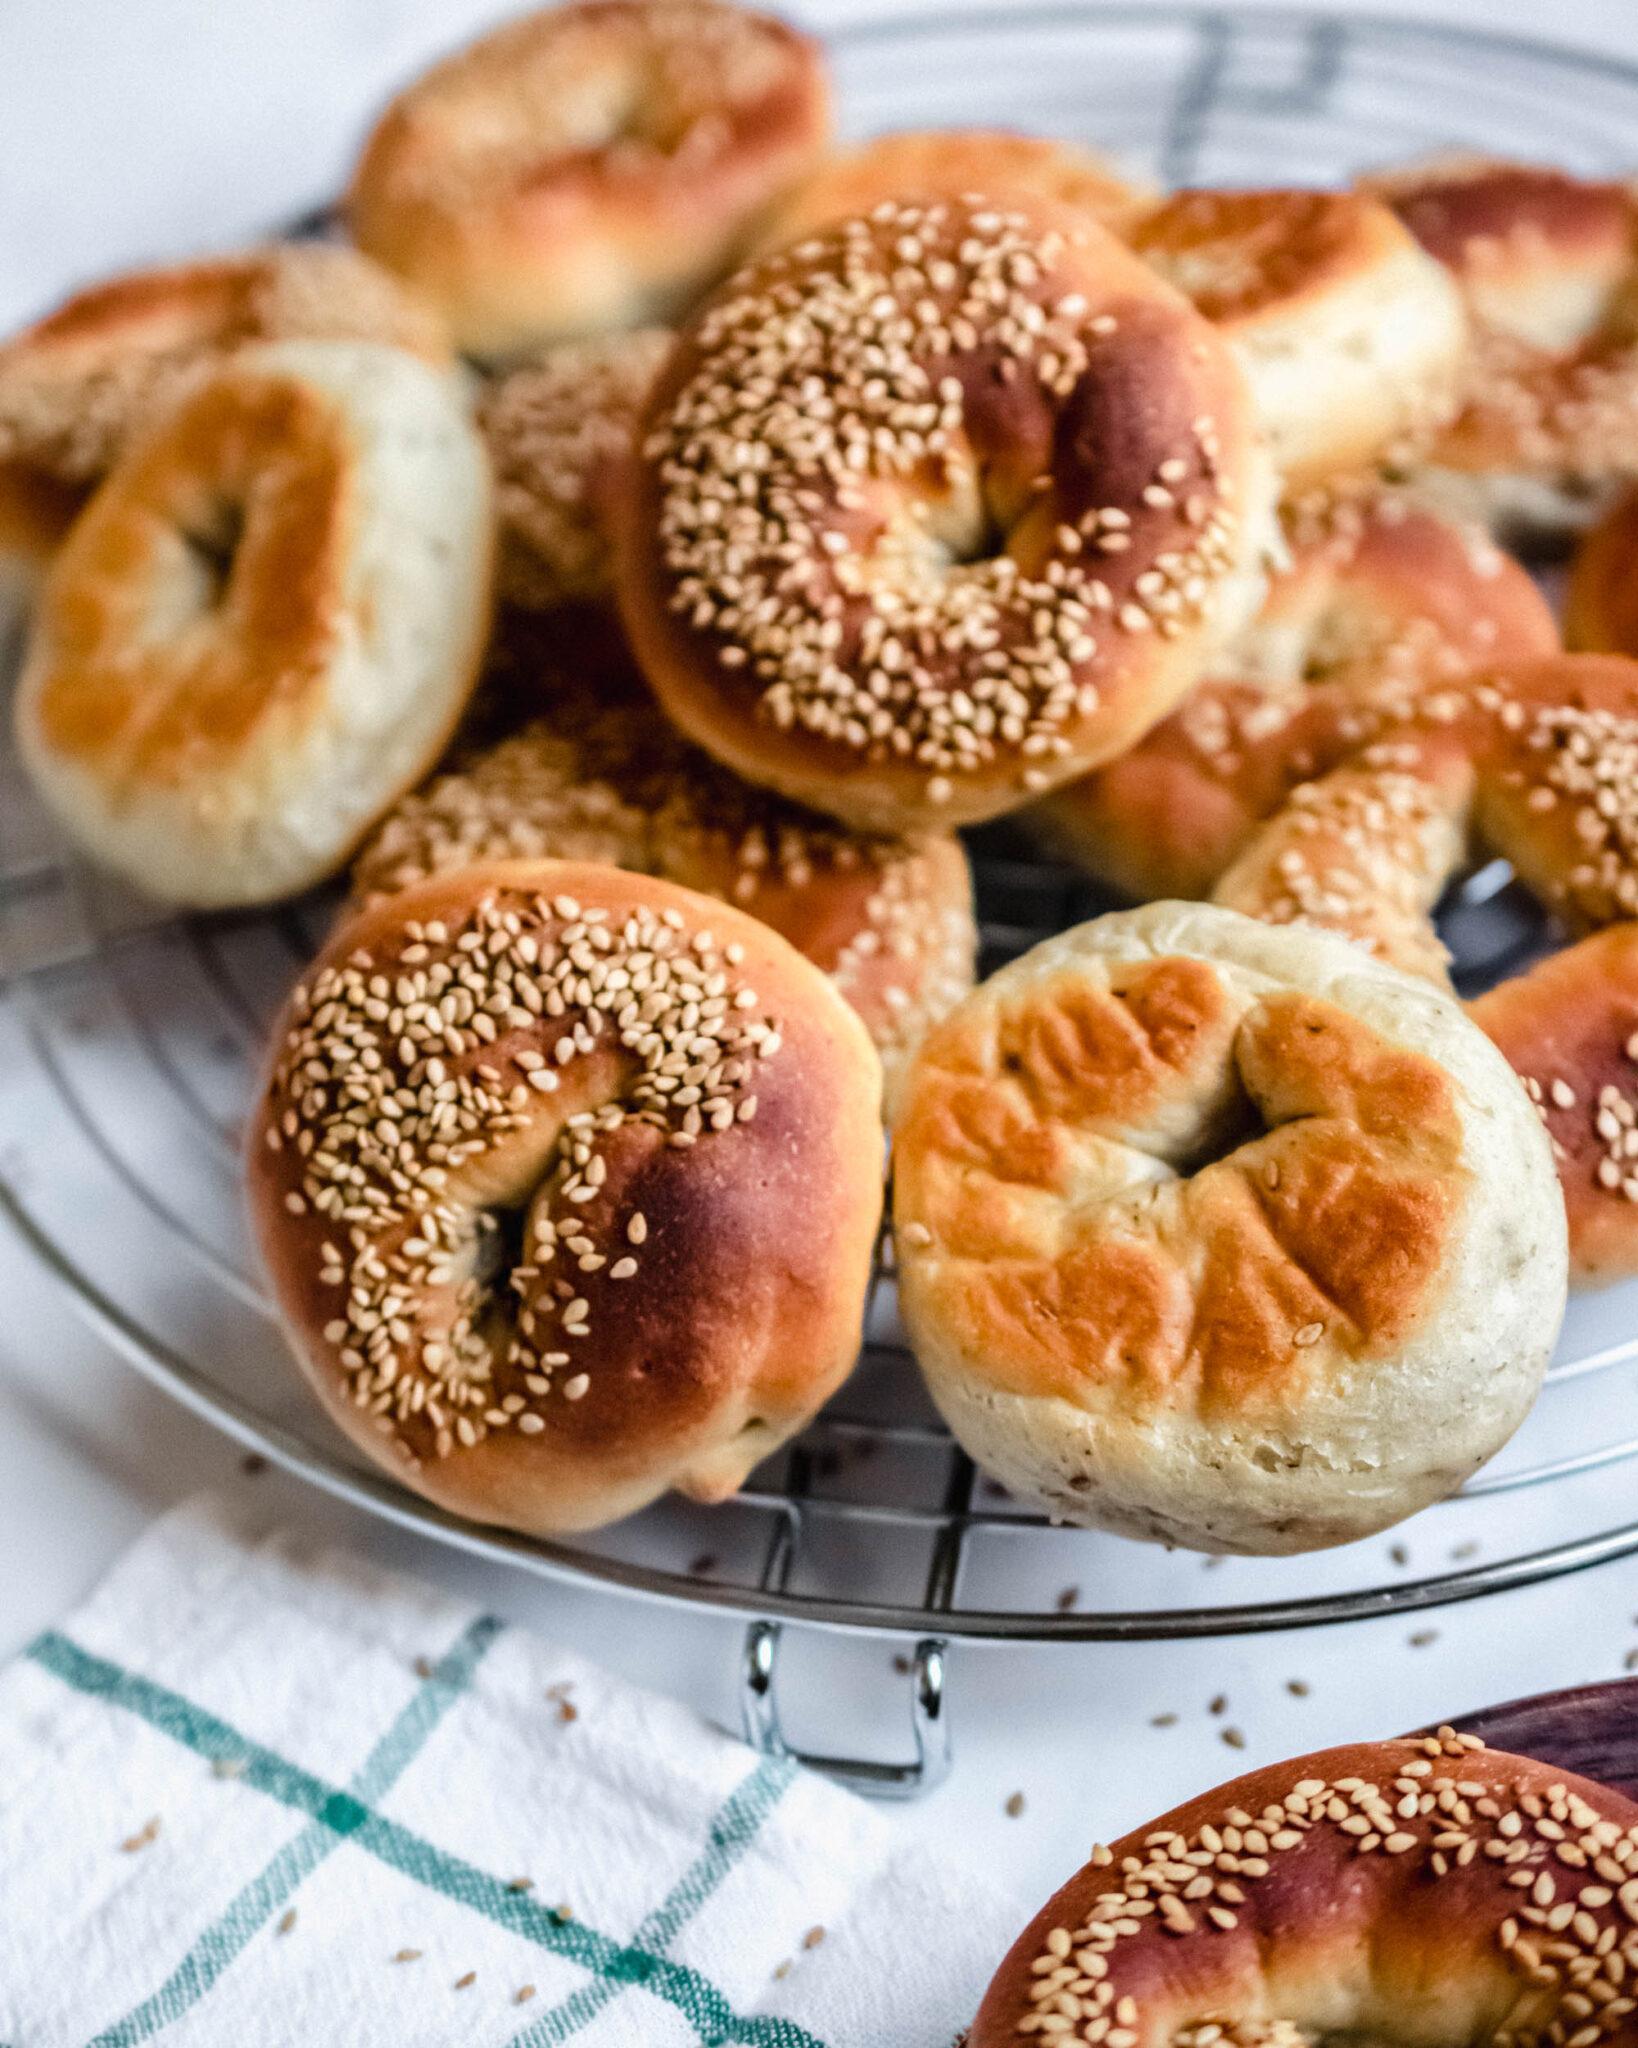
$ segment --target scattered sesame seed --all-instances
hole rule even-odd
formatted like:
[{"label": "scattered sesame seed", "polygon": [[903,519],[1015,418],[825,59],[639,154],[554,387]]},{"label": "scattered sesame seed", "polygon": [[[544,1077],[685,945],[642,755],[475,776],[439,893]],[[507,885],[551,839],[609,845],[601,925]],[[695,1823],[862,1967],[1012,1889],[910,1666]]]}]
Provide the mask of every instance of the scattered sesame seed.
[{"label": "scattered sesame seed", "polygon": [[297,1909],[292,1905],[282,1916],[277,1924],[277,1933],[281,1935],[288,1935],[295,1927],[297,1920]]},{"label": "scattered sesame seed", "polygon": [[1023,1791],[1015,1791],[1005,1800],[1004,1811],[1009,1818],[1020,1818],[1026,1810],[1026,1800]]},{"label": "scattered sesame seed", "polygon": [[135,1853],[151,1845],[160,1833],[162,1823],[159,1816],[153,1816],[136,1833],[128,1837],[121,1843],[123,1853]]},{"label": "scattered sesame seed", "polygon": [[1233,1726],[1224,1728],[1221,1732],[1221,1738],[1224,1743],[1237,1750],[1245,1748],[1246,1744],[1246,1738],[1241,1730]]}]

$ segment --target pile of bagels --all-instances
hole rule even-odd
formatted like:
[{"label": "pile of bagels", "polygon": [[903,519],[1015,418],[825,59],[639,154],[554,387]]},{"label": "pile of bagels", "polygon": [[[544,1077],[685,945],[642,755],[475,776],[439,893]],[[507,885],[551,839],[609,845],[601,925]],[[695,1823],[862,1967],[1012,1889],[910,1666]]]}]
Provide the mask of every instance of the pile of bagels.
[{"label": "pile of bagels", "polygon": [[[1360,1539],[1456,1489],[1509,1438],[1536,1397],[1571,1286],[1638,1275],[1638,188],[1472,157],[1428,161],[1334,190],[1153,192],[1078,144],[970,129],[835,144],[824,52],[788,25],[719,0],[572,0],[499,29],[400,92],[367,139],[329,240],[280,243],[97,284],[0,346],[0,586],[21,634],[15,734],[32,782],[82,853],[151,898],[198,910],[266,904],[347,876],[333,930],[279,1017],[248,1139],[249,1201],[277,1299],[316,1395],[363,1450],[447,1510],[541,1535],[596,1527],[673,1489],[719,1500],[812,1418],[853,1365],[885,1200],[904,1327],[939,1410],[985,1470],[1052,1518],[1203,1550],[1283,1553]],[[980,984],[964,829],[1005,818],[1010,841],[1067,860],[1135,905],[1050,939]],[[1501,856],[1569,943],[1464,1005],[1431,915],[1451,879]],[[1573,548],[1566,648],[1526,558]]]}]

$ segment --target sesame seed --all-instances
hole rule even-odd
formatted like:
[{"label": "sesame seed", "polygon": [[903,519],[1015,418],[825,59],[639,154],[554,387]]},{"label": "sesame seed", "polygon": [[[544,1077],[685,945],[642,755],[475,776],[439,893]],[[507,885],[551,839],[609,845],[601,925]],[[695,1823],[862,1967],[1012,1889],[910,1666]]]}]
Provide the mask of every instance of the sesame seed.
[{"label": "sesame seed", "polygon": [[1022,1816],[1026,1808],[1025,1796],[1022,1791],[1016,1791],[1007,1798],[1004,1807],[1004,1811],[1008,1817],[1017,1818]]}]

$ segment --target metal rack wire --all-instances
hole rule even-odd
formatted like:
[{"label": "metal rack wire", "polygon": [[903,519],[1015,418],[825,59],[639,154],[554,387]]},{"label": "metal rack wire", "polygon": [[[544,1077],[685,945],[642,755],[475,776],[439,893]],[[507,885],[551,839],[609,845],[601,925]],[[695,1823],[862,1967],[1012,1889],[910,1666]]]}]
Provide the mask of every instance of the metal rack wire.
[{"label": "metal rack wire", "polygon": [[[765,1749],[784,1748],[775,1685],[783,1625],[903,1633],[916,1644],[908,1675],[914,1756],[904,1763],[815,1760],[878,1794],[924,1790],[948,1765],[943,1649],[949,1641],[1173,1639],[1297,1627],[1433,1606],[1528,1583],[1638,1550],[1629,1498],[1638,1445],[1638,1287],[1576,1303],[1539,1409],[1493,1469],[1394,1536],[1308,1559],[1207,1561],[1045,1524],[977,1474],[927,1403],[897,1325],[890,1245],[880,1247],[859,1370],[812,1427],[717,1511],[668,1501],[594,1540],[545,1543],[456,1521],[366,1465],[309,1404],[292,1371],[238,1211],[238,1120],[252,1097],[267,1020],[320,941],[335,904],[323,895],[264,915],[168,918],[66,857],[8,753],[0,749],[0,1209],[94,1327],[149,1377],[241,1440],[357,1504],[468,1550],[531,1570],[747,1616],[742,1691],[746,1732]],[[1367,163],[1453,142],[1608,170],[1638,154],[1638,73],[1510,41],[1349,17],[1067,3],[860,25],[835,41],[842,106],[853,130],[973,120],[1085,136],[1170,180],[1322,182]],[[1106,905],[1083,879],[1038,860],[1003,825],[972,839],[986,969]],[[1511,971],[1545,940],[1538,920],[1495,864],[1453,895],[1444,922],[1470,989]]]}]

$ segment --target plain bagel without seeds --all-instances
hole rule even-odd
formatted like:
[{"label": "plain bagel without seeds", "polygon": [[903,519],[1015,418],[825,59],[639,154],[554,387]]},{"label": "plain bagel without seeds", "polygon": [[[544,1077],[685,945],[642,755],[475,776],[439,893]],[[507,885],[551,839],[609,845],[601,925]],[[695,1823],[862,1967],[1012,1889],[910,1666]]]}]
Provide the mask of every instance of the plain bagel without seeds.
[{"label": "plain bagel without seeds", "polygon": [[37,607],[14,712],[21,755],[35,786],[81,849],[158,899],[203,907],[269,902],[307,888],[339,868],[363,832],[442,752],[470,694],[488,631],[493,524],[488,464],[455,380],[400,350],[362,343],[301,342],[247,349],[226,361],[124,456],[70,530]]},{"label": "plain bagel without seeds", "polygon": [[635,1511],[673,1485],[701,1500],[720,1500],[817,1410],[854,1362],[881,1200],[880,1068],[862,1024],[821,974],[764,924],[686,889],[589,862],[533,861],[484,865],[398,892],[343,923],[293,994],[272,1040],[270,1078],[248,1142],[252,1212],[276,1295],[310,1384],[352,1440],[407,1484],[453,1512],[539,1534],[590,1528]]},{"label": "plain bagel without seeds", "polygon": [[1224,1784],[1103,1848],[1044,1907],[1000,1965],[967,2039],[967,2048],[1015,2048],[1019,2040],[1121,2048],[1299,2048],[1305,2043],[1356,2041],[1420,2048],[1627,2048],[1638,2036],[1632,1982],[1638,1963],[1638,1807],[1620,1793],[1541,1762],[1496,1751],[1445,1726],[1436,1735],[1345,1746],[1278,1764]]},{"label": "plain bagel without seeds", "polygon": [[930,1036],[909,1076],[895,1138],[895,1227],[904,1323],[935,1400],[966,1450],[1015,1494],[1062,1520],[1203,1550],[1281,1554],[1354,1541],[1456,1490],[1515,1430],[1535,1397],[1565,1307],[1565,1217],[1546,1137],[1516,1076],[1454,1002],[1330,935],[1267,927],[1217,907],[1161,903],[1106,917],[1045,942],[989,979]]},{"label": "plain bagel without seeds", "polygon": [[367,142],[346,200],[353,239],[441,309],[461,347],[486,359],[515,356],[549,341],[674,318],[736,259],[764,214],[813,168],[830,136],[828,73],[819,46],[782,21],[717,0],[572,0],[507,23],[435,66],[391,103]]}]

